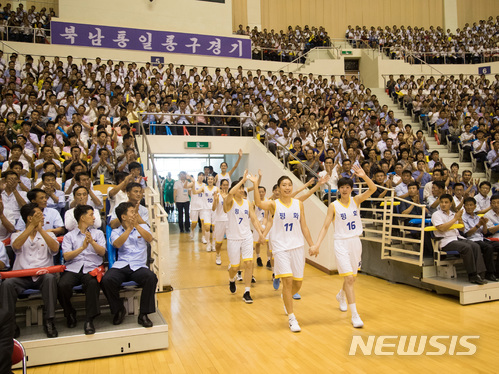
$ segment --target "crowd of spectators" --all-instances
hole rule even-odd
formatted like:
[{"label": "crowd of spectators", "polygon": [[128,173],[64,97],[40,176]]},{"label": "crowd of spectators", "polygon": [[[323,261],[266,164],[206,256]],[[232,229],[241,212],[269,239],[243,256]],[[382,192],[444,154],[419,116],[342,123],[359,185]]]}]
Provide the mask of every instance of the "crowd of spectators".
[{"label": "crowd of spectators", "polygon": [[239,29],[235,33],[239,35],[246,35],[250,36],[252,43],[252,59],[263,60],[290,62],[305,54],[311,49],[317,47],[326,47],[332,45],[328,34],[322,26],[318,28],[305,25],[303,28],[297,25],[294,29],[289,25],[287,31],[281,30],[277,33],[273,28],[269,31],[265,28],[260,32],[256,26],[252,29],[248,26],[244,30],[243,25],[239,25]]},{"label": "crowd of spectators", "polygon": [[4,7],[0,7],[0,40],[16,41],[20,42],[39,43],[46,43],[50,34],[50,22],[56,15],[52,7],[49,11],[43,6],[38,12],[33,4],[28,10],[24,9],[24,4],[19,3],[18,7],[14,10],[11,3],[7,3]]},{"label": "crowd of spectators", "polygon": [[470,26],[467,22],[463,28],[453,31],[449,29],[445,30],[439,26],[431,26],[426,31],[424,27],[398,26],[375,27],[347,26],[346,37],[354,47],[364,48],[368,47],[381,49],[388,56],[393,59],[404,59],[408,62],[417,64],[423,61],[430,64],[452,64],[475,63],[497,61],[499,57],[498,35],[499,29],[499,15],[495,19],[491,16],[487,21],[481,20]]},{"label": "crowd of spectators", "polygon": [[[120,284],[126,280],[133,280],[142,287],[142,298],[138,323],[148,328],[153,325],[146,315],[154,311],[154,296],[157,278],[148,268],[147,245],[151,240],[148,209],[141,204],[146,183],[135,146],[134,133],[128,121],[126,108],[115,105],[115,99],[124,97],[116,91],[112,92],[91,79],[101,77],[99,67],[93,69],[91,64],[72,65],[70,56],[64,64],[57,59],[49,61],[41,57],[36,63],[29,55],[23,64],[14,53],[7,62],[0,52],[2,96],[0,107],[0,159],[1,167],[0,192],[0,270],[22,270],[51,266],[60,261],[59,253],[60,243],[66,268],[58,281],[54,274],[46,274],[32,278],[20,276],[0,281],[4,304],[13,314],[17,297],[27,289],[37,289],[41,291],[44,307],[43,326],[47,337],[56,337],[58,333],[55,324],[55,307],[58,299],[63,308],[68,327],[76,327],[76,313],[70,302],[73,287],[82,284],[87,298],[84,334],[94,334],[93,319],[99,315],[99,294],[101,287],[109,301],[114,324],[121,324],[125,316],[125,309],[119,296]],[[106,252],[106,225],[109,229],[108,241],[116,247],[117,259],[108,254],[109,268],[104,275],[103,264]]]}]

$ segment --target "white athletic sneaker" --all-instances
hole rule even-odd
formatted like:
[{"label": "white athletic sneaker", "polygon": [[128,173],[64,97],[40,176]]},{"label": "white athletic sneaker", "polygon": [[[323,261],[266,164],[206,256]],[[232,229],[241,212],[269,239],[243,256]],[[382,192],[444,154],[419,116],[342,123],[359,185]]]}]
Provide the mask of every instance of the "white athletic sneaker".
[{"label": "white athletic sneaker", "polygon": [[354,328],[362,328],[364,324],[359,315],[357,314],[358,315],[352,316],[352,324]]},{"label": "white athletic sneaker", "polygon": [[209,252],[211,251],[211,244],[208,242],[206,245],[206,251]]},{"label": "white athletic sneaker", "polygon": [[216,263],[217,265],[221,265],[222,261],[221,259],[221,255],[219,254],[217,254],[216,257]]},{"label": "white athletic sneaker", "polygon": [[344,294],[344,291],[343,293],[341,289],[338,294],[337,293],[336,298],[339,303],[339,307],[340,311],[345,312],[346,312],[348,308],[347,305],[346,298]]},{"label": "white athletic sneaker", "polygon": [[202,242],[203,244],[207,244],[207,241],[205,237],[203,235],[202,238]]},{"label": "white athletic sneaker", "polygon": [[288,320],[290,329],[293,332],[300,332],[301,330],[301,329],[296,319],[297,318],[291,318]]},{"label": "white athletic sneaker", "polygon": [[216,244],[217,243],[213,242],[211,244],[211,251],[215,252],[216,250]]},{"label": "white athletic sneaker", "polygon": [[237,275],[236,276],[236,280],[239,281],[243,281],[243,280],[242,276],[241,271],[238,271]]}]

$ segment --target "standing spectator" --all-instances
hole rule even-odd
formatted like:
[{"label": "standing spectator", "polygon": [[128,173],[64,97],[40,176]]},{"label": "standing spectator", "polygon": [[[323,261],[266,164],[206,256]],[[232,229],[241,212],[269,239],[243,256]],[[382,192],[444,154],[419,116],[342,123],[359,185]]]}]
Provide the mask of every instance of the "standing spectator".
[{"label": "standing spectator", "polygon": [[179,180],[175,181],[174,188],[174,201],[178,211],[179,227],[181,233],[190,233],[189,207],[190,203],[189,196],[188,180],[186,178],[186,172],[182,171],[179,174]]}]

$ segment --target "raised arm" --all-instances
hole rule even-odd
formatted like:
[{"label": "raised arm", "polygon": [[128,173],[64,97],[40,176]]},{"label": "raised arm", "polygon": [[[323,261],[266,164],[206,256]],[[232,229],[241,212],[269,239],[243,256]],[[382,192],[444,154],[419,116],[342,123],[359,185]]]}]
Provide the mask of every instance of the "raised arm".
[{"label": "raised arm", "polygon": [[367,199],[375,192],[376,192],[377,188],[373,181],[366,175],[364,170],[359,166],[353,164],[352,168],[354,171],[354,176],[355,174],[358,178],[362,178],[367,184],[369,188],[369,189],[360,195],[354,196],[354,200],[357,204],[358,205]]},{"label": "raised arm", "polygon": [[238,155],[238,159],[235,164],[228,173],[230,177],[231,177],[234,172],[237,168],[242,158],[242,153],[243,155],[242,149],[239,149]]}]

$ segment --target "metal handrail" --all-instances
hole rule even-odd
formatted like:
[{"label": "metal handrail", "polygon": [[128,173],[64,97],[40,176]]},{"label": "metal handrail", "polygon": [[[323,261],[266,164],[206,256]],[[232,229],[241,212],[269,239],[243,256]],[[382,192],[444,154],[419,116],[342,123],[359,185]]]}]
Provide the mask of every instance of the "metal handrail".
[{"label": "metal handrail", "polygon": [[[338,51],[340,49],[337,47],[332,46],[330,47],[315,47],[298,57],[282,67],[283,68],[279,69],[285,71],[289,66],[296,63],[301,64],[296,70],[297,70],[304,66],[307,59],[306,56],[307,56],[313,51],[320,49],[325,49],[334,50]],[[305,58],[304,62],[300,62],[297,60],[302,60],[300,59]]]},{"label": "metal handrail", "polygon": [[[269,140],[267,136],[270,136],[276,143],[277,147],[282,151],[283,159],[283,163],[286,168],[290,171],[289,164],[289,159],[285,157],[285,156],[290,154],[289,150],[280,143],[273,135],[268,132],[268,129],[265,129],[265,137],[264,144],[270,153],[269,144]],[[320,179],[320,176],[310,168],[307,164],[303,163],[299,158],[294,157],[294,160],[298,161],[300,165],[308,171],[312,175],[318,180]],[[327,182],[324,184],[328,186],[328,207],[331,202],[331,185]],[[280,158],[276,156],[278,159]]]}]

